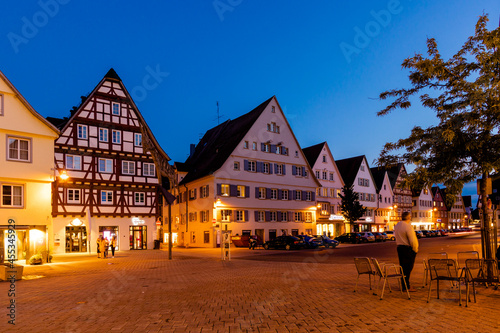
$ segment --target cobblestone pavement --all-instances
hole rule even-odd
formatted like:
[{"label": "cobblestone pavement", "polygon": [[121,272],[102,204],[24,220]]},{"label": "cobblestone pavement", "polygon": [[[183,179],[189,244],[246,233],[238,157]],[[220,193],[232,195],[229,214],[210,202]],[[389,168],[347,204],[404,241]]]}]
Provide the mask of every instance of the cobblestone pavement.
[{"label": "cobblestone pavement", "polygon": [[[458,291],[447,284],[442,287],[440,299],[436,299],[435,287],[432,293],[431,302],[427,303],[427,289],[418,289],[409,300],[398,291],[386,292],[382,301],[369,290],[367,277],[362,275],[356,294],[353,290],[357,274],[353,264],[327,264],[325,259],[329,254],[324,251],[318,252],[302,262],[265,262],[266,251],[235,250],[231,261],[220,261],[220,249],[174,249],[174,259],[169,261],[167,252],[156,250],[120,252],[113,258],[102,260],[89,255],[69,256],[56,256],[55,263],[38,266],[25,266],[24,279],[15,283],[15,326],[8,324],[9,282],[0,282],[0,297],[1,313],[0,332],[392,332],[498,332],[500,320],[500,289],[478,287],[477,303],[469,303],[469,307],[458,306]],[[423,267],[417,263],[412,278],[413,285],[421,288]],[[262,254],[262,260],[241,260],[247,255],[253,255]]]}]

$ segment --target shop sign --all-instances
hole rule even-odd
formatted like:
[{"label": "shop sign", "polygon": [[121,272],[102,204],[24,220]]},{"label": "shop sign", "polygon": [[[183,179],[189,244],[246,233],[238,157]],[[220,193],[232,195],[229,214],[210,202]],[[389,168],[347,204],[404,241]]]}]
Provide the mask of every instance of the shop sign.
[{"label": "shop sign", "polygon": [[337,215],[331,214],[329,218],[329,220],[344,220],[344,217],[341,215]]},{"label": "shop sign", "polygon": [[132,224],[135,225],[145,224],[145,221],[143,220],[138,219],[140,218],[132,218]]}]

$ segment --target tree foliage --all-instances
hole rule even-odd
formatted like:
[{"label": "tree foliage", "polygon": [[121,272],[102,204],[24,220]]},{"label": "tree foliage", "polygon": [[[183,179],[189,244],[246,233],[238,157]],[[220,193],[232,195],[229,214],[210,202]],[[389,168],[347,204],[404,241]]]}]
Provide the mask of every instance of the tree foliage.
[{"label": "tree foliage", "polygon": [[444,60],[440,55],[436,41],[432,38],[427,39],[427,55],[418,54],[404,60],[402,67],[409,70],[410,88],[388,90],[380,94],[380,100],[395,99],[389,105],[378,113],[379,117],[397,109],[409,109],[412,105],[412,101],[416,96],[422,105],[435,111],[439,124],[426,128],[414,127],[409,137],[385,145],[377,161],[380,166],[400,162],[415,166],[415,170],[404,180],[406,185],[418,187],[440,183],[447,187],[447,196],[453,196],[462,191],[463,185],[500,169],[500,28],[488,32],[486,26],[488,19],[486,14],[479,18],[475,28],[475,34],[467,39],[460,50],[448,60]]},{"label": "tree foliage", "polygon": [[349,186],[345,185],[342,189],[343,194],[338,194],[341,198],[341,208],[342,214],[347,221],[351,224],[360,219],[366,212],[366,208],[361,205],[359,201],[359,197],[358,193],[353,190],[353,185]]}]

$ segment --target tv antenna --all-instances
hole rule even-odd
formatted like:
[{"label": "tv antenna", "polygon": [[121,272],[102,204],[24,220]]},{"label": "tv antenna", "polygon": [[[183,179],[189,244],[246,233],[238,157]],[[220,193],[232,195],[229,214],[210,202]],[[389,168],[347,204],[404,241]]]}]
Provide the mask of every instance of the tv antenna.
[{"label": "tv antenna", "polygon": [[219,110],[219,103],[218,101],[216,102],[217,108],[217,116],[216,118],[218,126],[220,124],[220,120],[223,116],[224,118],[224,115],[220,115]]}]

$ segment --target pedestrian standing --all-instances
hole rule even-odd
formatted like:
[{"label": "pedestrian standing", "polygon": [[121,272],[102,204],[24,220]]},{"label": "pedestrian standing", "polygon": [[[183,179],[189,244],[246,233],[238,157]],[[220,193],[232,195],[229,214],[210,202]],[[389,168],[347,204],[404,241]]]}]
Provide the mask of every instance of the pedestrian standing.
[{"label": "pedestrian standing", "polygon": [[418,240],[414,230],[411,225],[411,212],[404,212],[402,215],[402,220],[395,226],[394,231],[395,239],[397,246],[397,251],[400,265],[402,268],[404,276],[401,280],[402,288],[404,289],[408,288],[408,291],[416,291],[415,288],[410,287],[410,275],[414,266],[416,255],[418,251]]},{"label": "pedestrian standing", "polygon": [[108,239],[106,238],[104,238],[102,244],[104,251],[104,258],[107,258],[108,254],[109,244],[110,244]]},{"label": "pedestrian standing", "polygon": [[114,258],[115,249],[116,245],[116,235],[112,237],[111,244],[112,258]]},{"label": "pedestrian standing", "polygon": [[102,236],[99,236],[96,242],[97,244],[97,254],[98,258],[101,258],[101,248]]}]

